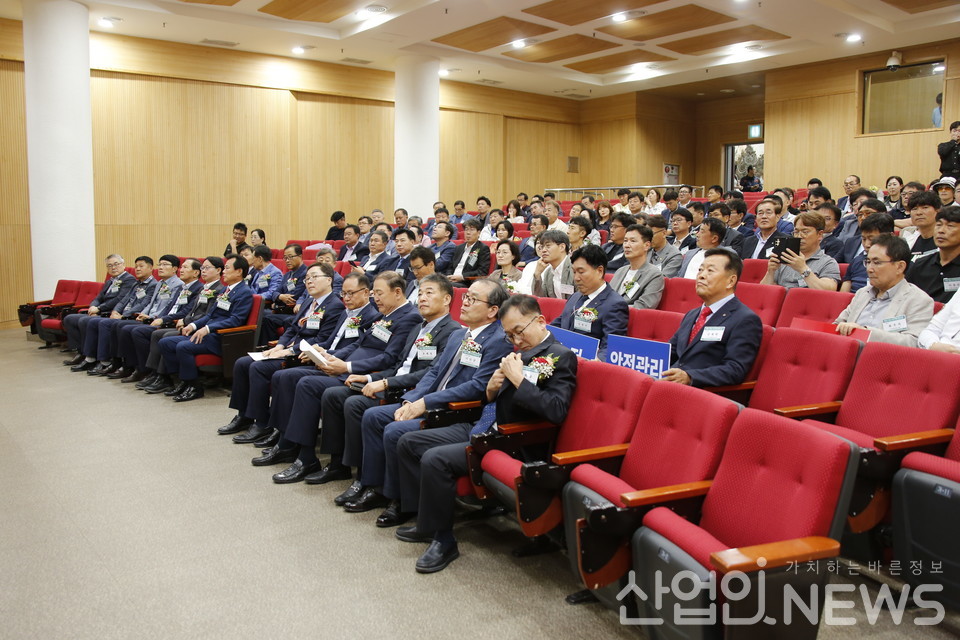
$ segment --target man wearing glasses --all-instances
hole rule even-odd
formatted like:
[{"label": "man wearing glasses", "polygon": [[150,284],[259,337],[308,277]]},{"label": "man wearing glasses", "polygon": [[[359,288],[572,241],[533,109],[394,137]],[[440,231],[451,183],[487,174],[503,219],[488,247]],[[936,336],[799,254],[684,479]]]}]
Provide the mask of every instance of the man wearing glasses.
[{"label": "man wearing glasses", "polygon": [[255,361],[249,355],[238,359],[234,366],[233,381],[229,407],[238,411],[230,423],[217,430],[220,435],[227,435],[247,429],[246,433],[234,437],[233,442],[240,444],[253,443],[270,434],[269,419],[270,384],[272,376],[282,369],[285,357],[300,355],[300,341],[305,340],[311,344],[324,343],[343,321],[344,305],[332,291],[333,269],[327,264],[315,263],[306,271],[305,286],[310,300],[302,304],[291,325],[278,340],[277,345],[263,352],[263,360]]},{"label": "man wearing glasses", "polygon": [[[300,310],[295,308],[300,300],[304,295],[305,287],[304,279],[308,268],[303,261],[303,247],[298,244],[291,244],[284,248],[283,257],[287,271],[282,276],[276,296],[272,303],[273,312],[263,316],[261,330],[261,343],[278,338],[280,328],[288,329],[293,321],[293,316]],[[266,302],[269,307],[271,302]]]},{"label": "man wearing glasses", "polygon": [[416,563],[416,570],[421,573],[440,572],[459,556],[458,545],[452,532],[457,480],[468,472],[465,450],[471,436],[493,429],[495,425],[528,421],[544,421],[560,425],[566,417],[576,385],[577,359],[573,352],[558,342],[549,331],[536,299],[525,295],[514,295],[506,301],[499,312],[504,338],[510,346],[519,349],[500,360],[484,391],[485,411],[477,423],[463,423],[441,428],[407,433],[399,439],[398,449],[403,510],[417,513],[417,524],[397,529],[396,538],[408,542],[430,542],[429,546]]},{"label": "man wearing glasses", "polygon": [[79,352],[84,342],[87,323],[94,317],[104,314],[108,315],[120,302],[126,298],[137,283],[137,279],[125,270],[125,261],[119,254],[111,254],[105,261],[109,278],[104,284],[97,296],[90,304],[85,314],[69,314],[63,320],[63,326],[67,336],[67,349],[78,351],[77,355],[72,359],[62,362],[66,366],[83,366],[83,370],[92,369],[96,364],[95,360],[85,365],[85,356]]},{"label": "man wearing glasses", "polygon": [[933,316],[933,300],[920,288],[906,281],[905,273],[911,257],[910,249],[904,240],[891,234],[882,234],[873,240],[864,259],[870,284],[859,290],[849,304],[834,321],[840,335],[848,335],[857,329],[865,329],[870,331],[869,341],[889,343],[917,347],[919,334],[927,327]]},{"label": "man wearing glasses", "polygon": [[431,249],[424,247],[414,247],[409,256],[409,267],[414,279],[408,283],[406,291],[407,300],[412,304],[418,304],[420,284],[424,278],[435,273],[436,263],[435,255]]},{"label": "man wearing glasses", "polygon": [[678,249],[667,241],[667,231],[668,221],[662,216],[649,216],[648,226],[652,231],[651,248],[649,256],[650,263],[659,269],[664,278],[676,277],[682,264],[683,256]]},{"label": "man wearing glasses", "polygon": [[823,216],[817,212],[806,211],[799,214],[795,220],[794,237],[800,238],[800,254],[787,249],[778,257],[772,254],[769,259],[767,272],[760,284],[776,284],[786,288],[803,287],[814,289],[836,291],[841,278],[838,263],[820,248],[820,243],[823,236],[825,222]]}]

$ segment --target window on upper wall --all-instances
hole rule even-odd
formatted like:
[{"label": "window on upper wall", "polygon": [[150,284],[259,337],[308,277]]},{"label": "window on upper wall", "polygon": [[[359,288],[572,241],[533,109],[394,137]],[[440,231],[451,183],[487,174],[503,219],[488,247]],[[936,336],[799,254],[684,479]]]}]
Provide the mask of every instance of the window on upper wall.
[{"label": "window on upper wall", "polygon": [[861,132],[867,134],[942,128],[938,99],[943,100],[945,64],[943,60],[918,64],[904,65],[895,70],[885,69],[863,72],[863,116]]}]

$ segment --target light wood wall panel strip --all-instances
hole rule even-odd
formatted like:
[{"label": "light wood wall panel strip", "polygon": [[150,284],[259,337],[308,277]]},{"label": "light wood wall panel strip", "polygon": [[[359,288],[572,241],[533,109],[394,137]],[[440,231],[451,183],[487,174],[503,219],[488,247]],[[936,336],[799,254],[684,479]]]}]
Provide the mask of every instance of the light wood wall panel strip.
[{"label": "light wood wall panel strip", "polygon": [[510,118],[506,119],[504,151],[506,180],[505,184],[506,194],[512,197],[521,190],[531,195],[542,192],[545,187],[569,186],[574,187],[582,185],[582,173],[567,173],[567,156],[581,157],[581,138],[579,125],[541,122]]},{"label": "light wood wall panel strip", "polygon": [[460,82],[448,81],[440,81],[440,105],[442,109],[487,113],[525,119],[574,123],[579,121],[579,104],[575,100],[556,97],[549,97],[505,89],[498,89]]},{"label": "light wood wall panel strip", "polygon": [[33,299],[32,260],[27,175],[27,167],[24,104],[23,63],[10,61],[0,61],[0,111],[3,115],[0,119],[0,191],[4,203],[0,210],[0,235],[4,240],[4,251],[0,253],[0,269],[8,276],[0,288],[0,322],[16,320],[16,309],[18,305]]},{"label": "light wood wall panel strip", "polygon": [[[501,115],[441,110],[440,119],[440,198],[452,211],[454,202],[460,198],[466,203],[468,210],[474,210],[477,197],[487,195],[497,208],[506,202],[507,195],[504,188],[505,156],[523,151],[505,147],[505,119]],[[422,217],[431,213],[420,211],[418,215]]]},{"label": "light wood wall panel strip", "polygon": [[637,114],[637,93],[628,93],[615,96],[586,100],[580,103],[580,124],[629,118],[635,118]]},{"label": "light wood wall panel strip", "polygon": [[727,184],[730,180],[724,180],[722,173],[722,161],[723,151],[726,144],[742,143],[747,141],[747,125],[764,122],[764,103],[763,96],[746,96],[742,97],[714,100],[697,104],[695,114],[696,128],[690,133],[692,138],[690,142],[696,146],[696,167],[693,173],[686,173],[682,180],[698,185]]},{"label": "light wood wall panel strip", "polygon": [[582,184],[588,186],[633,185],[638,179],[638,159],[640,154],[635,145],[637,138],[637,121],[633,117],[616,120],[606,120],[598,122],[588,122],[581,125],[582,154],[581,159],[581,170]]},{"label": "light wood wall panel strip", "polygon": [[22,22],[4,18],[0,18],[0,59],[6,59],[19,61],[23,62]]}]

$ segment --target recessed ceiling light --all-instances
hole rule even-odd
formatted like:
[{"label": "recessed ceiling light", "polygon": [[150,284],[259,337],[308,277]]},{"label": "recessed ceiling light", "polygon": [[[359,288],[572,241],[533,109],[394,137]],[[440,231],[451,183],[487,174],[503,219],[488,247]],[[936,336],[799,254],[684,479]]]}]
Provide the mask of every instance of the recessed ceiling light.
[{"label": "recessed ceiling light", "polygon": [[851,33],[846,36],[846,42],[851,43],[859,42],[863,37],[859,34],[855,33]]},{"label": "recessed ceiling light", "polygon": [[614,14],[611,18],[614,23],[621,23],[626,21],[627,17],[625,13],[622,12]]},{"label": "recessed ceiling light", "polygon": [[729,94],[731,94],[735,92],[735,91],[736,90],[727,88],[728,89],[723,89],[719,90],[720,93]]},{"label": "recessed ceiling light", "polygon": [[292,48],[292,53],[293,53],[297,55],[301,55],[305,53],[305,49],[301,46],[297,46]]},{"label": "recessed ceiling light", "polygon": [[762,49],[762,45],[758,44],[751,44],[753,45],[749,45],[745,46],[745,49],[748,50],[753,51],[757,51]]},{"label": "recessed ceiling light", "polygon": [[700,96],[704,96],[707,95],[703,92],[699,92],[695,95]]},{"label": "recessed ceiling light", "polygon": [[388,7],[382,5],[372,4],[359,10],[355,13],[356,17],[362,20],[368,19],[374,15],[386,12]]},{"label": "recessed ceiling light", "polygon": [[524,39],[517,39],[519,40],[514,40],[511,44],[514,49],[521,49],[525,47],[527,43]]},{"label": "recessed ceiling light", "polygon": [[450,72],[448,69],[439,69],[437,74],[441,77],[445,77],[449,76]]},{"label": "recessed ceiling light", "polygon": [[113,17],[101,17],[97,22],[98,26],[102,28],[112,28],[116,26],[116,23],[121,22],[123,18]]}]

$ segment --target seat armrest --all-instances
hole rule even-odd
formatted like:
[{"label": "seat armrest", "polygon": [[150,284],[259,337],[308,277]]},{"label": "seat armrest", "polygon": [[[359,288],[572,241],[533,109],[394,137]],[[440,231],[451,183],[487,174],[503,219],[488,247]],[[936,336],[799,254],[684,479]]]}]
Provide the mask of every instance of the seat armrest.
[{"label": "seat armrest", "polygon": [[[20,306],[32,306],[49,305],[52,303],[52,299],[47,299],[49,300],[32,301],[25,303]],[[71,303],[64,303],[67,304],[73,304]],[[63,303],[57,303],[60,304],[65,304]]]},{"label": "seat armrest", "polygon": [[621,501],[628,507],[639,507],[657,503],[666,502],[701,496],[705,496],[712,484],[712,480],[702,481],[673,485],[651,489],[628,492],[621,495]]},{"label": "seat armrest", "polygon": [[220,329],[216,330],[217,335],[226,335],[243,332],[252,331],[256,329],[256,325],[245,325],[237,327]]},{"label": "seat armrest", "polygon": [[874,447],[879,450],[889,452],[920,448],[926,446],[948,443],[952,438],[954,433],[954,429],[939,429],[877,438],[874,442]]},{"label": "seat armrest", "polygon": [[462,402],[452,402],[448,403],[447,409],[452,411],[456,411],[479,408],[482,407],[482,403],[479,401],[466,401]]},{"label": "seat armrest", "polygon": [[790,418],[802,418],[819,415],[829,414],[838,412],[842,404],[839,400],[830,402],[816,403],[778,408],[773,409],[775,414]]},{"label": "seat armrest", "polygon": [[497,430],[500,434],[509,435],[534,431],[557,428],[557,424],[543,421],[530,421],[526,422],[510,423],[501,425],[497,425]]},{"label": "seat armrest", "polygon": [[552,459],[552,463],[560,465],[571,465],[614,457],[621,457],[625,455],[629,446],[628,444],[619,444],[574,451],[553,454]]},{"label": "seat armrest", "polygon": [[746,391],[755,389],[757,382],[757,380],[744,382],[740,384],[709,387],[704,387],[704,390],[714,393],[725,393],[737,391]]},{"label": "seat armrest", "polygon": [[711,564],[720,572],[725,574],[732,571],[753,572],[763,569],[771,569],[789,565],[835,557],[840,554],[840,543],[828,537],[813,536],[726,550],[712,553],[710,557]]}]

